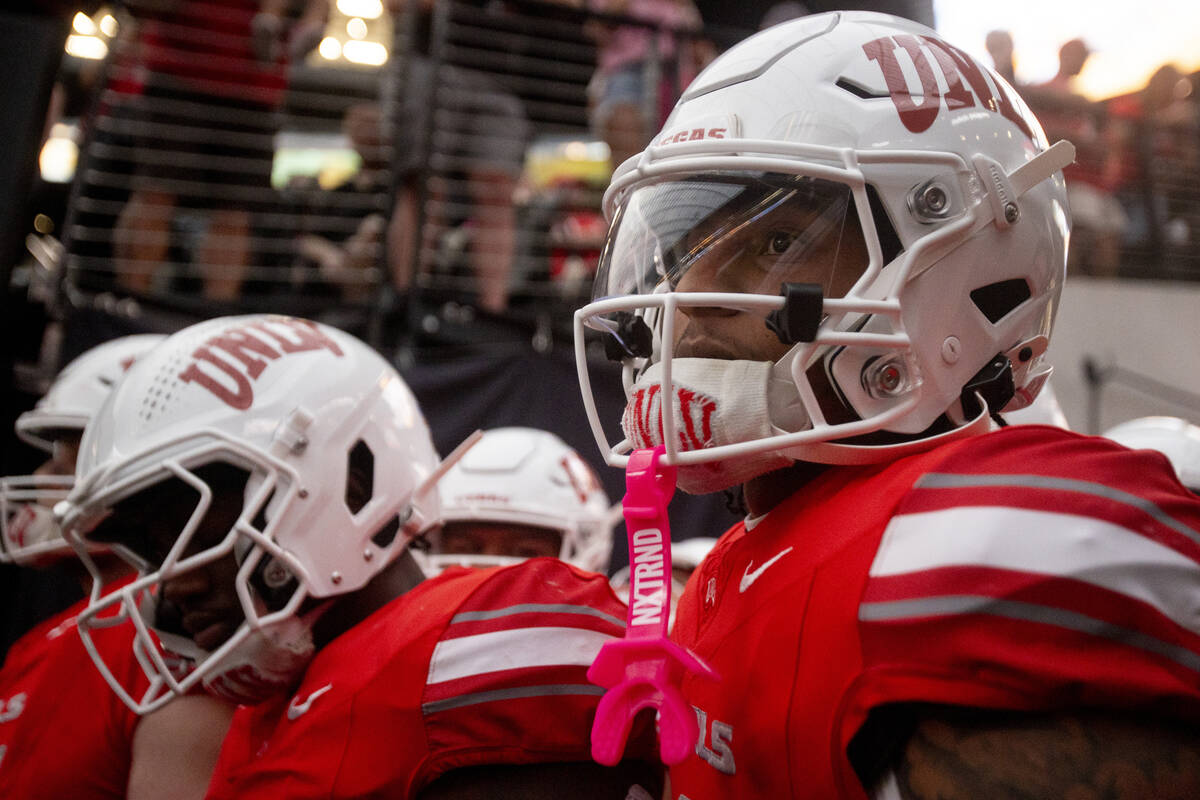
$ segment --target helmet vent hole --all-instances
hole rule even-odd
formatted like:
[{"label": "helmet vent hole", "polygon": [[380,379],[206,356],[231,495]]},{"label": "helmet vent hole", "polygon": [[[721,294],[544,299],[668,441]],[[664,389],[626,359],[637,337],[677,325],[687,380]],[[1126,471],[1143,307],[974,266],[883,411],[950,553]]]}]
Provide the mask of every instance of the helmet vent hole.
[{"label": "helmet vent hole", "polygon": [[895,260],[903,250],[903,245],[889,217],[885,207],[874,186],[867,184],[866,189],[869,206],[880,245],[884,265],[888,264]]},{"label": "helmet vent hole", "polygon": [[1009,279],[982,286],[970,292],[971,299],[980,312],[993,324],[1006,316],[1031,297],[1030,287],[1025,279]]},{"label": "helmet vent hole", "polygon": [[841,77],[836,82],[836,86],[862,99],[872,99],[889,97],[888,91],[874,91],[846,77]]},{"label": "helmet vent hole", "polygon": [[268,524],[268,520],[266,516],[266,511],[275,494],[274,488],[272,489],[260,505],[255,514],[251,524],[257,531],[261,532],[265,530]]},{"label": "helmet vent hole", "polygon": [[392,516],[372,537],[372,542],[381,549],[385,549],[392,544],[400,528],[400,520],[399,516]]},{"label": "helmet vent hole", "polygon": [[345,503],[352,515],[356,514],[372,499],[374,480],[374,456],[368,445],[361,439],[355,443],[348,456]]}]

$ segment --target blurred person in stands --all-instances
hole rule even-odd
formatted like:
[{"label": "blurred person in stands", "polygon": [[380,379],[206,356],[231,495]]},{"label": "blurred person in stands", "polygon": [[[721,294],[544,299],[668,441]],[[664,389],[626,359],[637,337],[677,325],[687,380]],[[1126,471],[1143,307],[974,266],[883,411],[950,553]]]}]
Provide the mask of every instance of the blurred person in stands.
[{"label": "blurred person in stands", "polygon": [[345,300],[358,303],[369,300],[380,284],[383,263],[384,232],[387,226],[385,208],[376,207],[376,200],[386,198],[391,179],[390,160],[392,148],[385,140],[379,104],[372,102],[353,104],[343,115],[342,130],[361,160],[361,168],[340,185],[325,191],[314,185],[298,189],[312,198],[306,207],[301,230],[295,241],[297,264],[303,270],[315,266],[322,288],[332,287]]},{"label": "blurred person in stands", "polygon": [[783,0],[782,2],[778,2],[769,7],[760,20],[758,28],[762,30],[789,20],[805,16],[811,13],[808,7],[803,3],[792,0]]},{"label": "blurred person in stands", "polygon": [[[418,29],[410,39],[415,49],[406,55],[405,81],[396,102],[396,118],[383,123],[394,133],[399,184],[393,214],[387,225],[388,265],[393,288],[402,293],[408,291],[415,279],[414,270],[429,266],[425,254],[436,254],[434,261],[454,262],[456,253],[465,250],[465,265],[473,281],[474,303],[485,312],[500,313],[507,308],[517,236],[513,198],[523,166],[530,125],[519,99],[482,72],[448,64],[435,64],[429,57],[432,40],[432,16],[437,0],[414,0],[408,17]],[[405,0],[388,0],[388,8],[398,19],[405,10]],[[461,265],[447,262],[439,268],[457,272]],[[424,241],[416,241],[419,228]]]},{"label": "blurred person in stands", "polygon": [[[278,109],[286,87],[287,61],[301,56],[317,43],[329,7],[325,0],[306,0],[300,18],[292,25],[288,0],[185,0],[167,3],[150,0],[131,0],[125,4],[135,23],[133,63],[126,65],[122,87],[133,95],[122,102],[134,116],[132,193],[118,216],[114,236],[117,286],[140,295],[170,290],[199,292],[206,300],[235,301],[241,294],[255,256],[251,233],[252,211],[271,206],[270,183]],[[185,238],[190,252],[181,270],[168,269],[179,208],[198,212],[194,223],[203,229]]]},{"label": "blurred person in stands", "polygon": [[[203,796],[233,709],[230,705],[206,696],[191,696],[144,718],[135,715],[104,685],[76,628],[75,620],[88,603],[86,599],[38,624],[11,647],[0,671],[0,796],[7,798],[44,798],[156,800],[160,798],[199,798]],[[72,488],[82,432],[131,363],[165,338],[157,335],[135,335],[112,340],[89,350],[66,366],[37,405],[16,420],[17,435],[50,456],[32,475],[0,478],[0,561],[38,569],[54,564],[74,565],[86,596],[93,581],[62,536],[51,507]],[[91,645],[109,657],[116,673],[128,676],[139,673],[129,628],[98,631]],[[132,568],[113,554],[98,549],[91,556],[104,580],[118,585],[131,579]]]},{"label": "blurred person in stands", "polygon": [[1182,418],[1166,416],[1151,416],[1130,420],[1119,424],[1104,432],[1103,436],[1134,450],[1154,450],[1166,457],[1182,485],[1193,493],[1200,494],[1200,427]]},{"label": "blurred person in stands", "polygon": [[1122,243],[1161,264],[1166,246],[1182,247],[1194,240],[1200,219],[1194,200],[1194,182],[1200,168],[1200,109],[1191,80],[1172,64],[1164,64],[1153,73],[1141,91],[1114,98],[1107,103],[1115,124],[1120,124],[1126,157],[1118,196],[1129,218]]},{"label": "blurred person in stands", "polygon": [[363,342],[335,328],[292,317],[252,315],[212,319],[178,331],[134,365],[85,432],[75,486],[60,507],[65,535],[99,579],[89,548],[106,544],[139,568],[136,580],[100,596],[79,617],[85,638],[132,626],[144,673],[137,687],[121,680],[97,654],[95,661],[111,687],[137,714],[150,714],[201,688],[241,704],[222,747],[208,798],[397,798],[522,797],[624,798],[635,784],[656,796],[661,789],[657,762],[640,758],[642,744],[614,769],[591,763],[587,739],[599,694],[585,672],[601,645],[623,634],[623,611],[602,576],[582,572],[557,559],[538,559],[492,570],[453,570],[427,580],[408,548],[440,520],[436,482],[448,464],[439,459],[417,401],[394,368]]},{"label": "blurred person in stands", "polygon": [[987,32],[985,39],[985,47],[992,60],[994,70],[1012,85],[1016,86],[1014,55],[1014,43],[1011,33],[1006,30],[997,29]]},{"label": "blurred person in stands", "polygon": [[1077,38],[1064,42],[1059,51],[1059,69],[1055,76],[1042,84],[1023,87],[1022,94],[1043,124],[1047,137],[1052,141],[1062,138],[1071,141],[1076,147],[1076,162],[1064,170],[1074,226],[1068,266],[1069,271],[1104,277],[1115,277],[1120,264],[1120,241],[1128,220],[1114,192],[1120,184],[1124,158],[1119,130],[1109,122],[1103,108],[1078,93],[1074,83],[1085,67],[1091,52],[1084,40]]},{"label": "blurred person in stands", "polygon": [[442,524],[429,535],[430,552],[425,558],[436,573],[452,565],[481,567],[512,564],[527,559],[541,557],[558,558],[581,569],[604,574],[608,569],[613,543],[613,528],[620,519],[620,507],[613,508],[595,473],[574,449],[550,432],[526,427],[491,428],[439,481]]},{"label": "blurred person in stands", "polygon": [[[694,43],[704,24],[693,0],[591,0],[587,5],[592,12],[631,18],[627,23],[599,19],[590,21],[584,29],[597,45],[597,67],[588,88],[592,128],[609,146],[613,168],[642,149],[693,77],[714,55],[710,52],[695,52]],[[657,85],[649,85],[657,78]]]}]

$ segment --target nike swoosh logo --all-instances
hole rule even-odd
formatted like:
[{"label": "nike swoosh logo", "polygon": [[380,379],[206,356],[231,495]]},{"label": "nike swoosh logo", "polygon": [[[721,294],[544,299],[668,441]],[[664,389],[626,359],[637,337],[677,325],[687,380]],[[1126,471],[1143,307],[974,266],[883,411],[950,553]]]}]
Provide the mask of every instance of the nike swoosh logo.
[{"label": "nike swoosh logo", "polygon": [[748,563],[739,584],[739,593],[744,593],[768,568],[785,555],[792,551],[793,547],[788,547],[777,554],[752,571],[753,561]]},{"label": "nike swoosh logo", "polygon": [[311,692],[306,699],[301,703],[296,702],[299,698],[294,698],[287,708],[287,716],[288,720],[293,721],[307,713],[315,699],[332,689],[331,683]]}]

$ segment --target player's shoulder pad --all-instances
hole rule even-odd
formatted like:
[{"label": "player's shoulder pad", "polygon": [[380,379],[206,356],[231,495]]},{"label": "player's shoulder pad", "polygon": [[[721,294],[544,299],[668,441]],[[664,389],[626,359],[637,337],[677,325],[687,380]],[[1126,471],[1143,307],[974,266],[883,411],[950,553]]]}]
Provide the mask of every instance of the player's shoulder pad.
[{"label": "player's shoulder pad", "polygon": [[[455,608],[431,655],[421,708],[431,746],[438,752],[474,753],[474,757],[503,751],[517,763],[559,752],[564,760],[587,759],[588,730],[602,689],[589,682],[585,674],[602,646],[624,635],[625,609],[612,593],[605,576],[584,572],[555,559],[539,558],[508,567],[489,569]],[[516,741],[511,735],[514,729],[525,731]]]},{"label": "player's shoulder pad", "polygon": [[958,620],[980,633],[984,619],[1004,619],[1007,625],[1032,623],[1026,635],[1040,635],[1051,629],[1106,640],[1200,673],[1200,630],[1191,596],[1200,580],[1200,501],[1180,486],[1166,460],[1146,451],[1131,451],[1108,440],[1040,426],[1016,426],[949,447],[915,481],[887,525],[870,570],[858,617],[862,623],[892,626]]},{"label": "player's shoulder pad", "polygon": [[597,573],[588,572],[555,558],[542,557],[530,559],[510,566],[486,570],[487,575],[459,605],[452,625],[484,619],[509,620],[513,626],[556,626],[583,627],[616,636],[624,635],[626,609],[616,597],[606,577]]}]

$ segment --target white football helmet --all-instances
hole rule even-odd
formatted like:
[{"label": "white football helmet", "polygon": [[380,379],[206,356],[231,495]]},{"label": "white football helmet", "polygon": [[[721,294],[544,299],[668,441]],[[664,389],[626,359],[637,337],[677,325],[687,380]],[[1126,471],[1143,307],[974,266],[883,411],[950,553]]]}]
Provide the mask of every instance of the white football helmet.
[{"label": "white football helmet", "polygon": [[[443,522],[493,522],[529,526],[555,532],[562,537],[558,557],[584,570],[606,572],[611,555],[614,528],[620,517],[619,509],[613,509],[595,473],[576,452],[552,432],[523,427],[507,427],[485,431],[481,439],[449,469],[438,485]],[[451,565],[486,566],[513,564],[523,559],[515,555],[486,555],[443,552],[439,530],[429,536],[432,552],[424,557],[432,571],[439,572]]]},{"label": "white football helmet", "polygon": [[[726,51],[691,83],[651,145],[618,168],[603,202],[611,224],[591,303],[576,312],[576,348],[581,387],[594,433],[609,464],[623,466],[631,449],[663,444],[685,490],[702,493],[729,486],[797,460],[827,463],[874,463],[988,429],[990,413],[1029,404],[1051,371],[1042,359],[1063,282],[1069,224],[1062,168],[1074,158],[1068,142],[1049,147],[1037,121],[1008,83],[925,26],[889,15],[847,11],[808,16],[767,29]],[[611,444],[591,393],[584,329],[603,331],[608,357],[622,361],[626,402],[622,442]],[[759,342],[750,354],[730,332]]]},{"label": "white football helmet", "polygon": [[[84,433],[75,487],[58,509],[66,535],[96,575],[91,604],[78,618],[81,636],[108,683],[136,713],[146,713],[200,685],[238,702],[254,702],[289,686],[313,655],[311,625],[333,597],[360,589],[437,519],[436,475],[439,462],[418,403],[395,369],[371,348],[344,332],[314,322],[281,316],[255,315],[210,320],[179,331],[134,365]],[[206,636],[187,615],[207,612],[179,606],[169,626],[172,592],[182,581],[228,565],[230,586],[224,588],[227,636]],[[91,629],[129,623],[136,627],[134,647],[151,686],[137,697],[115,677],[92,643]],[[102,539],[139,569],[138,579],[106,594],[85,545]],[[216,503],[220,474],[234,474],[237,505]],[[145,531],[172,526],[157,540]],[[132,529],[121,520],[144,519]]]},{"label": "white football helmet", "polygon": [[1152,449],[1163,453],[1169,460],[1181,483],[1192,492],[1200,494],[1200,427],[1181,418],[1165,416],[1150,416],[1123,422],[1105,432],[1104,436],[1132,449]]},{"label": "white football helmet", "polygon": [[[101,344],[76,357],[59,372],[49,389],[32,409],[20,415],[15,424],[16,433],[23,440],[40,450],[52,455],[59,441],[66,437],[79,438],[88,422],[100,408],[112,388],[134,361],[166,337],[160,334],[137,334],[117,338]],[[74,481],[74,475],[33,474],[0,478],[0,563],[36,564],[74,554],[63,538],[52,511],[54,505],[65,498]]]}]

